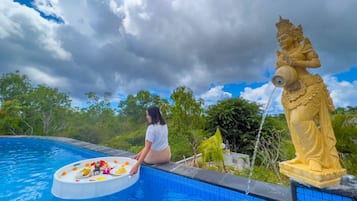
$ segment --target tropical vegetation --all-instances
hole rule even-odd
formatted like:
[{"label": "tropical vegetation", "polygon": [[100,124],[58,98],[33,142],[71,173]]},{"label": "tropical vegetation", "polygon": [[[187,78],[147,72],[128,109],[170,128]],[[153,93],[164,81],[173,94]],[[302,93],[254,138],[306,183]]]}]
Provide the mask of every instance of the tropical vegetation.
[{"label": "tropical vegetation", "polygon": [[[146,126],[145,111],[150,105],[156,105],[160,107],[169,127],[169,142],[172,149],[172,161],[178,161],[199,153],[204,153],[204,160],[211,159],[221,161],[221,153],[214,153],[214,148],[208,142],[218,140],[229,143],[231,151],[253,155],[257,135],[263,112],[259,104],[240,98],[227,98],[209,106],[205,106],[203,99],[196,99],[191,89],[185,86],[180,86],[173,90],[169,100],[145,90],[139,91],[135,94],[129,95],[115,106],[110,101],[113,95],[109,92],[99,95],[94,92],[86,92],[87,105],[82,107],[72,107],[72,101],[68,94],[45,85],[34,85],[27,76],[17,71],[13,73],[5,73],[0,78],[0,135],[28,135],[51,136],[62,136],[133,152],[140,150],[144,144],[144,138]],[[271,174],[279,175],[278,162],[293,158],[295,154],[287,128],[284,114],[267,115],[261,133],[261,137],[254,171],[261,170],[270,174],[261,174],[260,180],[281,183],[281,181],[271,181],[264,177]],[[357,107],[339,108],[332,113],[332,122],[337,140],[337,149],[341,156],[341,163],[347,170],[349,174],[357,175],[357,168],[352,165],[357,163]],[[230,169],[222,164],[223,172]],[[233,173],[241,175],[246,173]]]}]

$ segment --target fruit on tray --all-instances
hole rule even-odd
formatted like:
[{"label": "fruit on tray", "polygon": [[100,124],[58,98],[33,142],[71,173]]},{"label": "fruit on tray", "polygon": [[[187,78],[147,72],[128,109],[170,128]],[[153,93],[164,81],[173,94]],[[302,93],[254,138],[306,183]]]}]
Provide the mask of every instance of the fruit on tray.
[{"label": "fruit on tray", "polygon": [[127,171],[125,167],[122,167],[118,168],[115,172],[115,174],[120,175],[125,174]]},{"label": "fruit on tray", "polygon": [[88,176],[90,174],[91,170],[91,168],[90,167],[86,167],[81,170],[82,174],[82,176]]},{"label": "fruit on tray", "polygon": [[127,160],[126,163],[125,161],[122,165],[121,163],[121,167],[124,167],[130,164],[129,163]]}]

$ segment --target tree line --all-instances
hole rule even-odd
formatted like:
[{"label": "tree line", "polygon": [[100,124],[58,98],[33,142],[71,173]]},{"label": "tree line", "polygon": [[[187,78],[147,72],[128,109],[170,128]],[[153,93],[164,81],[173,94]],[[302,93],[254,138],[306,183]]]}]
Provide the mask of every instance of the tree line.
[{"label": "tree line", "polygon": [[[225,143],[229,144],[231,151],[253,155],[254,146],[262,116],[261,106],[254,102],[250,102],[242,98],[228,98],[206,107],[203,99],[196,99],[191,89],[185,86],[180,86],[173,90],[169,100],[145,90],[141,90],[135,94],[129,95],[114,108],[110,102],[112,95],[109,91],[100,96],[93,92],[87,92],[87,107],[72,107],[69,95],[54,88],[43,85],[33,85],[27,76],[17,71],[13,73],[4,73],[0,79],[0,135],[30,135],[63,136],[133,152],[140,150],[144,144],[144,138],[146,127],[145,111],[150,106],[155,105],[160,107],[169,129],[169,141],[172,152],[172,159],[176,161],[197,154],[200,143],[214,134],[218,127]],[[294,151],[287,128],[284,114],[268,115],[263,126],[257,161],[258,165],[262,165],[277,172],[279,161],[290,159],[294,157]],[[333,123],[338,144],[336,146],[345,162],[341,163],[348,168],[353,168],[353,163],[357,161],[357,150],[356,146],[357,140],[357,108],[349,107],[345,108],[339,108],[332,114]]]}]

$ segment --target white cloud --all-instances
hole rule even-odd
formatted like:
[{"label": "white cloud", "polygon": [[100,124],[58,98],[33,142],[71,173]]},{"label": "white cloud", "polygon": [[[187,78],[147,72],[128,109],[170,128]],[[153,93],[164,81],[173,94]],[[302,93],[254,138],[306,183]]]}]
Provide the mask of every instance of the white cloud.
[{"label": "white cloud", "polygon": [[49,16],[53,16],[61,19],[63,18],[62,16],[60,7],[58,5],[58,0],[34,0],[33,5],[34,3],[35,8],[36,8],[42,12],[46,15]]},{"label": "white cloud", "polygon": [[[336,108],[340,107],[355,106],[357,105],[357,81],[350,82],[346,81],[339,81],[336,77],[327,75],[323,77],[324,81],[328,88],[332,99]],[[281,102],[282,89],[277,87],[274,93],[273,93],[274,88],[273,84],[270,82],[268,83],[256,88],[252,88],[246,87],[243,92],[240,93],[241,97],[245,99],[262,105],[261,109],[265,109],[269,99],[269,98],[273,92],[272,99],[270,105],[268,109],[269,113],[284,113],[283,108]]]},{"label": "white cloud", "polygon": [[4,22],[4,27],[2,23],[0,30],[0,38],[9,38],[15,43],[24,39],[29,40],[28,43],[33,42],[38,48],[46,50],[51,53],[53,57],[57,59],[68,60],[71,58],[71,54],[62,48],[61,41],[57,38],[56,31],[58,26],[55,22],[49,21],[41,17],[39,13],[35,10],[19,4],[12,2],[8,0],[2,0],[0,4],[0,13],[1,18],[0,22]]},{"label": "white cloud", "polygon": [[31,77],[31,80],[39,84],[45,84],[51,87],[69,88],[69,83],[67,79],[63,77],[53,76],[50,75],[42,71],[37,68],[33,67],[28,67],[24,69],[24,73],[30,77]]},{"label": "white cloud", "polygon": [[141,0],[124,0],[122,4],[118,5],[116,1],[112,0],[110,0],[109,6],[113,12],[114,13],[119,16],[123,16],[124,15],[125,17],[123,21],[123,26],[127,34],[135,35],[135,36],[139,34],[140,28],[137,26],[139,26],[136,22],[135,18],[137,17],[142,20],[147,20],[150,18],[147,12],[145,12],[145,5],[143,1]]},{"label": "white cloud", "polygon": [[13,15],[13,11],[11,9],[7,9],[10,5],[10,7],[13,6],[17,9],[21,6],[17,5],[11,5],[13,4],[9,1],[5,0],[1,3],[0,4],[0,25],[1,23],[0,30],[0,39],[3,39],[8,37],[12,35],[14,35],[18,37],[23,37],[23,31],[21,28],[21,24],[13,20],[9,17]]},{"label": "white cloud", "polygon": [[[283,112],[283,108],[281,104],[281,97],[282,89],[280,88],[275,88],[273,84],[270,81],[269,83],[263,84],[261,87],[255,88],[246,87],[243,92],[240,93],[240,97],[241,97],[249,101],[254,102],[260,105],[262,110],[268,109],[268,115],[270,113],[276,114],[277,113],[281,113]],[[267,107],[268,102],[269,104],[268,108]]]},{"label": "white cloud", "polygon": [[350,82],[342,80],[343,81],[338,81],[337,77],[327,75],[323,77],[324,80],[330,92],[330,95],[333,101],[336,108],[340,107],[355,106],[357,105],[357,81]]},{"label": "white cloud", "polygon": [[[49,52],[53,53],[53,56],[58,59],[65,60],[70,60],[72,56],[70,52],[68,52],[64,49],[62,47],[61,41],[56,38],[56,35],[54,30],[56,25],[54,25],[53,29],[51,29],[47,30],[47,33],[40,36],[39,38],[39,42],[43,48],[48,50]],[[45,28],[41,31],[43,31],[47,28]]]},{"label": "white cloud", "polygon": [[216,86],[209,89],[210,90],[206,92],[201,95],[200,98],[204,99],[205,103],[205,105],[209,105],[217,103],[217,101],[232,97],[232,94],[228,92],[223,91],[224,86],[220,85],[221,86]]},{"label": "white cloud", "polygon": [[[275,52],[278,48],[275,23],[279,20],[279,14],[297,24],[302,24],[306,36],[310,38],[324,65],[319,74],[334,73],[346,70],[355,64],[357,39],[354,34],[357,28],[355,25],[357,0],[347,0],[337,3],[327,3],[323,0],[310,1],[288,2],[283,0],[269,1],[253,1],[175,0],[66,0],[34,0],[35,9],[7,0],[0,0],[0,64],[2,72],[11,72],[15,70],[22,72],[29,66],[54,78],[66,78],[67,87],[54,86],[80,100],[86,92],[91,91],[101,94],[108,92],[115,94],[134,94],[140,90],[159,91],[171,91],[177,87],[183,85],[192,89],[195,94],[204,94],[211,85],[222,86],[226,84],[267,82],[267,75],[275,65]],[[60,18],[63,22],[59,23],[42,17],[38,10],[47,15]],[[268,94],[257,96],[250,99],[261,101],[268,99]],[[256,89],[246,88],[242,95],[247,96]],[[280,99],[272,110],[281,108]],[[350,104],[347,100],[336,101],[339,104]],[[32,72],[30,79],[37,80],[36,74]],[[54,83],[52,79],[43,79],[50,83]],[[215,89],[224,94],[223,89]],[[315,15],[318,8],[320,15]]]}]

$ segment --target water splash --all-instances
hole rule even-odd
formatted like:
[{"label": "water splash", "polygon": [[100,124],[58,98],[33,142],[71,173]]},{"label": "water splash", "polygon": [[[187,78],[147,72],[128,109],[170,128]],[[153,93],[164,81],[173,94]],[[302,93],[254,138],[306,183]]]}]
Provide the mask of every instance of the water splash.
[{"label": "water splash", "polygon": [[248,195],[250,191],[250,187],[251,179],[254,168],[255,161],[258,147],[260,139],[262,128],[266,118],[268,110],[269,107],[274,93],[276,89],[276,87],[274,87],[272,92],[269,98],[265,108],[264,111],[260,125],[258,132],[258,133],[255,145],[252,159],[249,173],[248,180],[247,188],[245,194]]}]

